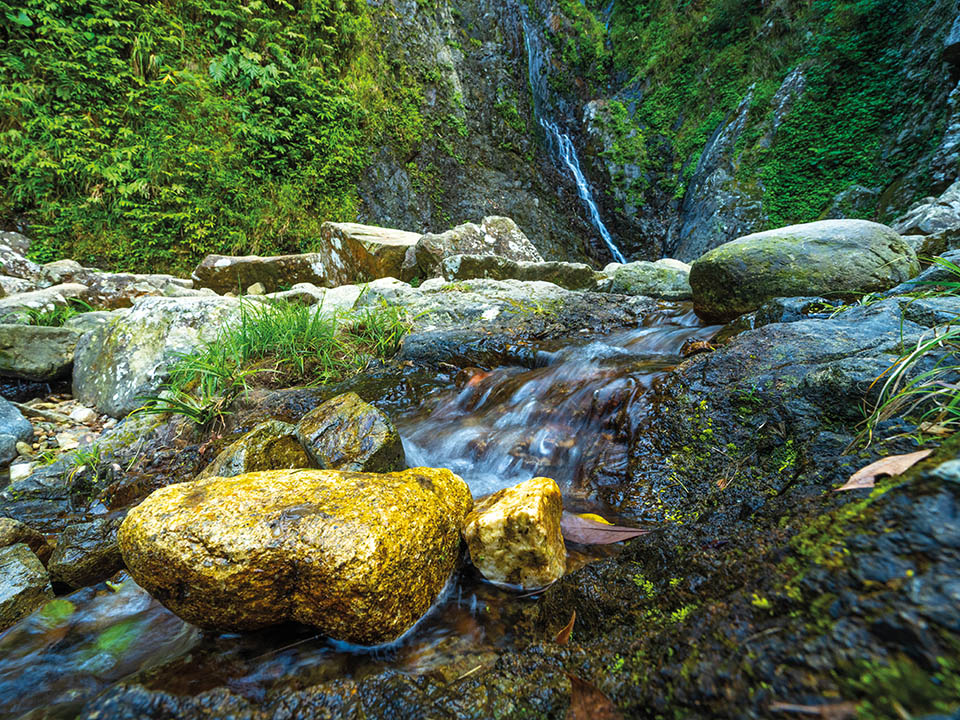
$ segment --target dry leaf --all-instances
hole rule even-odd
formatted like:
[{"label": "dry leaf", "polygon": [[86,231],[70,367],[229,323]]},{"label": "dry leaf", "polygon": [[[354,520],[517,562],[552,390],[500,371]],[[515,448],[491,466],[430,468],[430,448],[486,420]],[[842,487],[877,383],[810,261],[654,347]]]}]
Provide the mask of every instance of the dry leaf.
[{"label": "dry leaf", "polygon": [[562,516],[561,523],[561,529],[564,539],[570,542],[582,544],[609,544],[633,538],[651,532],[650,530],[612,525],[605,521],[601,522],[564,511]]},{"label": "dry leaf", "polygon": [[955,431],[954,427],[942,424],[925,422],[920,424],[918,428],[923,433],[940,437],[946,437],[952,435]]},{"label": "dry leaf", "polygon": [[873,488],[878,477],[887,475],[892,476],[902,474],[916,464],[930,455],[934,450],[925,450],[912,453],[885,457],[859,470],[850,477],[847,483],[835,490],[842,491]]},{"label": "dry leaf", "polygon": [[559,645],[567,645],[569,642],[576,618],[576,611],[574,610],[567,625],[559,631],[554,640]]},{"label": "dry leaf", "polygon": [[770,711],[788,712],[823,718],[827,720],[846,720],[856,717],[857,705],[851,702],[811,706],[777,702],[770,705]]},{"label": "dry leaf", "polygon": [[566,716],[566,720],[623,720],[623,716],[606,695],[593,685],[567,672],[571,685],[571,703]]}]

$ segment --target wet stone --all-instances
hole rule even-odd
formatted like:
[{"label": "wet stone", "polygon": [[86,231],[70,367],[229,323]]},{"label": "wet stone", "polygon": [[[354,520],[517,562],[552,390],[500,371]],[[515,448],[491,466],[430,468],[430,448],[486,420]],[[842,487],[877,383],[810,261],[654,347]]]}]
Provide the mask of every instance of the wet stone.
[{"label": "wet stone", "polygon": [[54,597],[49,577],[40,560],[25,543],[19,543],[0,549],[0,632],[50,599]]}]

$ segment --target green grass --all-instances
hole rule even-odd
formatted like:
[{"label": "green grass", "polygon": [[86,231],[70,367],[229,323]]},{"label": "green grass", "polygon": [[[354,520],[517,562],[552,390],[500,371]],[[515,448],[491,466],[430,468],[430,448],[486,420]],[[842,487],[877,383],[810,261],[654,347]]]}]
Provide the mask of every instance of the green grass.
[{"label": "green grass", "polygon": [[198,424],[206,425],[229,414],[232,402],[250,386],[283,387],[298,385],[318,385],[343,380],[364,370],[371,361],[388,359],[396,353],[409,328],[404,309],[386,305],[372,307],[352,314],[324,313],[322,309],[285,301],[244,301],[238,325],[225,329],[216,340],[195,353],[180,356],[162,395],[146,398],[145,412],[181,414]]},{"label": "green grass", "polygon": [[28,324],[39,326],[61,327],[71,318],[83,313],[92,311],[95,309],[87,303],[77,298],[69,298],[66,305],[41,308],[29,308],[24,311]]},{"label": "green grass", "polygon": [[[918,428],[918,439],[922,441],[928,436],[951,434],[960,428],[960,322],[953,320],[933,328],[898,358],[885,373],[874,381],[874,386],[879,386],[879,397],[867,418],[861,438],[871,442],[880,423],[896,417],[906,417],[915,422]],[[953,296],[960,294],[960,267],[946,259],[937,257],[932,261],[947,270],[956,280],[931,283],[931,291],[918,293],[918,297]]]}]

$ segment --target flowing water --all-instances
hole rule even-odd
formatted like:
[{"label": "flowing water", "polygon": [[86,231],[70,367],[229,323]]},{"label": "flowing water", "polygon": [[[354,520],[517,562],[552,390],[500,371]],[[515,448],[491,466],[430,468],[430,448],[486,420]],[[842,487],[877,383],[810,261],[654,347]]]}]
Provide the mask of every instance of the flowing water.
[{"label": "flowing water", "polygon": [[547,64],[547,56],[542,45],[541,36],[533,31],[528,20],[526,7],[521,6],[523,21],[525,44],[528,61],[528,74],[534,102],[534,113],[545,133],[551,155],[555,160],[560,162],[574,180],[578,195],[585,209],[590,222],[597,231],[616,262],[627,263],[626,259],[614,242],[610,233],[602,219],[591,188],[582,171],[575,146],[570,136],[562,131],[557,121],[548,117],[550,104]]},{"label": "flowing water", "polygon": [[[178,619],[129,580],[115,589],[104,585],[84,589],[54,601],[0,635],[0,718],[71,718],[89,698],[127,678],[151,688],[190,696],[222,685],[257,703],[267,702],[279,693],[339,677],[359,677],[387,666],[408,672],[423,673],[452,660],[469,672],[481,655],[509,648],[532,599],[519,599],[482,581],[469,569],[457,576],[434,610],[396,646],[362,651],[318,637],[311,629],[293,625],[245,634],[206,635]],[[536,367],[504,367],[466,371],[396,417],[410,463],[450,467],[463,476],[476,497],[538,474],[556,478],[565,495],[565,507],[611,513],[616,510],[594,504],[590,489],[600,484],[622,483],[627,477],[626,452],[633,429],[628,418],[643,418],[654,382],[678,362],[680,349],[686,340],[708,338],[716,329],[701,326],[688,305],[665,304],[638,328],[538,352]]]}]

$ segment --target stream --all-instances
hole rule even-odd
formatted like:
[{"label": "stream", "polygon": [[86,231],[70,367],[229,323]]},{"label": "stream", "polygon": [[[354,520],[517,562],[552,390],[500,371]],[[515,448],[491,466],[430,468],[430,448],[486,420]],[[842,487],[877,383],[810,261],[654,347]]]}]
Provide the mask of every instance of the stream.
[{"label": "stream", "polygon": [[[310,628],[292,625],[244,634],[205,634],[176,617],[129,580],[82,589],[51,602],[0,635],[0,716],[34,720],[73,717],[88,699],[122,680],[135,680],[151,688],[190,696],[222,685],[258,703],[291,688],[300,688],[338,677],[358,677],[388,667],[419,674],[451,660],[469,670],[480,655],[508,648],[534,598],[517,598],[482,581],[468,565],[426,617],[395,645],[372,650],[345,646],[316,635]],[[623,481],[627,474],[626,451],[633,428],[624,424],[626,417],[642,417],[652,384],[678,362],[680,349],[688,339],[707,339],[717,328],[702,326],[688,304],[664,304],[639,327],[602,337],[586,338],[557,349],[542,349],[534,369],[512,366],[462,372],[453,384],[436,390],[419,405],[402,410],[396,418],[410,464],[449,467],[466,479],[476,497],[540,474],[557,479],[569,509],[603,512],[615,520],[615,509],[599,506],[591,497],[591,484]],[[574,553],[570,564],[575,567],[591,558]]]}]

